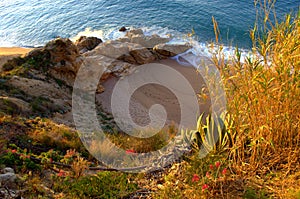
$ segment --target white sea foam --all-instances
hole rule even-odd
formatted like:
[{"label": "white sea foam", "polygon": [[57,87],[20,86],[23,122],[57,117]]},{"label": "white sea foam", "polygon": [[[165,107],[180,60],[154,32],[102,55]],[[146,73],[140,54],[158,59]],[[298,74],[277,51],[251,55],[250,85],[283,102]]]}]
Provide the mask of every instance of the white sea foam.
[{"label": "white sea foam", "polygon": [[103,30],[92,30],[92,28],[88,27],[90,28],[87,28],[83,31],[79,32],[76,36],[70,38],[71,40],[71,41],[75,42],[77,40],[82,36],[92,37],[92,36],[94,37],[103,38],[104,32]]}]

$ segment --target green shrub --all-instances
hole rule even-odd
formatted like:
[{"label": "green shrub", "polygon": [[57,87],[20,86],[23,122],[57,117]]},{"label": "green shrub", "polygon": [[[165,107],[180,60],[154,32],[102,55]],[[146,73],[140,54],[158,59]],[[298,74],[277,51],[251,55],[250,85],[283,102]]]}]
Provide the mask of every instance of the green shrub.
[{"label": "green shrub", "polygon": [[131,194],[138,189],[137,183],[129,182],[131,176],[129,174],[114,172],[99,172],[97,175],[91,176],[82,177],[77,180],[73,180],[67,177],[59,180],[54,184],[54,190],[57,192],[63,192],[66,198],[95,198],[93,199],[100,198],[123,198]]}]

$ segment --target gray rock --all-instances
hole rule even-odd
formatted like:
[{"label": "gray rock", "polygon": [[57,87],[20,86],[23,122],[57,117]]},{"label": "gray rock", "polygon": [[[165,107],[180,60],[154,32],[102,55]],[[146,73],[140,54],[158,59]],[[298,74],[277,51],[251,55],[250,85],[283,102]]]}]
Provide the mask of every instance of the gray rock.
[{"label": "gray rock", "polygon": [[3,169],[2,172],[5,173],[15,173],[13,169],[9,167],[7,167]]},{"label": "gray rock", "polygon": [[103,55],[110,58],[117,59],[127,54],[129,54],[130,51],[134,49],[141,48],[142,46],[138,44],[116,41],[108,41],[98,45],[95,49],[84,54],[84,56],[88,57],[89,56],[96,56]]},{"label": "gray rock", "polygon": [[130,38],[135,35],[144,35],[143,31],[141,30],[143,29],[135,29],[128,31],[126,34],[126,36]]},{"label": "gray rock", "polygon": [[187,44],[158,44],[152,49],[155,51],[160,54],[164,56],[169,56],[169,57],[178,55],[179,54],[183,53],[192,48],[193,47]]},{"label": "gray rock", "polygon": [[148,48],[152,48],[158,44],[165,43],[170,41],[170,38],[164,38],[157,35],[146,36],[142,35],[133,35],[131,38],[131,43],[136,43],[144,47]]},{"label": "gray rock", "polygon": [[0,174],[0,184],[3,184],[8,185],[15,182],[17,178],[16,175],[17,174],[11,173],[3,173],[5,174]]}]

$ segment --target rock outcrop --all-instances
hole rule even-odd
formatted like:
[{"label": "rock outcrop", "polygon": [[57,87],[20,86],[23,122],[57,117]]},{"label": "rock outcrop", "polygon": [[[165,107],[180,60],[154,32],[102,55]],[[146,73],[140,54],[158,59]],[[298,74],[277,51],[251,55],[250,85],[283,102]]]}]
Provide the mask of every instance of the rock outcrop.
[{"label": "rock outcrop", "polygon": [[30,104],[27,102],[21,99],[14,97],[0,96],[0,110],[7,112],[13,115],[16,114],[22,114],[26,115],[26,114],[31,112]]},{"label": "rock outcrop", "polygon": [[144,35],[143,30],[141,29],[134,29],[132,30],[131,30],[126,33],[126,37],[130,38],[136,35],[142,35],[140,36]]},{"label": "rock outcrop", "polygon": [[49,74],[55,78],[64,81],[67,85],[72,86],[76,77],[76,74],[79,69],[81,65],[83,60],[81,58],[79,51],[77,47],[72,41],[68,39],[58,38],[46,44],[44,48],[45,51],[49,52],[50,56],[50,60],[52,64],[53,62],[53,67],[49,67]]},{"label": "rock outcrop", "polygon": [[127,28],[124,26],[119,29],[120,32],[124,32],[127,31]]},{"label": "rock outcrop", "polygon": [[120,57],[124,55],[128,55],[131,50],[139,48],[143,48],[142,47],[141,45],[132,43],[124,42],[110,40],[110,41],[105,42],[100,44],[93,50],[84,54],[84,56],[92,56],[103,55],[114,59],[118,59]]},{"label": "rock outcrop", "polygon": [[78,71],[83,61],[81,56],[77,47],[71,40],[64,38],[58,38],[51,41],[46,44],[45,47],[35,49],[27,54],[24,58],[20,59],[21,63],[15,63],[16,61],[10,63],[10,65],[5,66],[7,70],[12,68],[16,65],[27,64],[31,65],[31,68],[41,71],[44,73],[64,82],[69,86],[73,86],[73,83],[75,79],[77,71]]},{"label": "rock outcrop", "polygon": [[167,38],[163,38],[157,35],[148,36],[142,35],[135,35],[131,37],[131,41],[132,43],[136,43],[141,45],[147,48],[153,48],[155,45],[167,42],[171,39]]},{"label": "rock outcrop", "polygon": [[20,183],[19,185],[18,181],[18,178],[13,169],[8,167],[6,167],[0,171],[0,198],[6,199],[17,198],[23,199],[22,195],[22,191],[19,190]]},{"label": "rock outcrop", "polygon": [[145,36],[142,30],[140,29],[133,29],[135,30],[131,30],[126,33],[126,37],[128,38],[131,43],[135,43],[147,48],[152,48],[158,44],[165,43],[170,41],[170,38],[166,38],[160,37],[161,36],[155,34],[150,36]]},{"label": "rock outcrop", "polygon": [[163,43],[165,44],[159,44],[154,47],[153,50],[158,53],[164,56],[170,57],[175,56],[179,54],[183,53],[192,48],[193,47],[187,44],[167,44]]},{"label": "rock outcrop", "polygon": [[139,49],[134,49],[129,52],[130,55],[135,59],[138,64],[145,64],[153,62],[156,58],[151,52],[152,51],[150,51],[146,48],[137,48]]},{"label": "rock outcrop", "polygon": [[17,177],[13,169],[8,167],[6,168],[5,168],[1,170],[0,179],[0,183],[2,186],[7,187],[7,186],[11,188],[15,183],[17,178]]},{"label": "rock outcrop", "polygon": [[92,50],[98,45],[103,42],[102,41],[102,40],[96,37],[91,37],[81,36],[75,43],[75,44],[80,52],[81,53],[82,53]]},{"label": "rock outcrop", "polygon": [[142,64],[149,63],[155,60],[156,59],[154,55],[146,48],[138,44],[134,43],[115,41],[108,41],[106,42],[101,44],[92,51],[86,53],[83,55],[87,57],[92,56],[96,56],[101,55],[114,59],[127,62],[131,64]]}]

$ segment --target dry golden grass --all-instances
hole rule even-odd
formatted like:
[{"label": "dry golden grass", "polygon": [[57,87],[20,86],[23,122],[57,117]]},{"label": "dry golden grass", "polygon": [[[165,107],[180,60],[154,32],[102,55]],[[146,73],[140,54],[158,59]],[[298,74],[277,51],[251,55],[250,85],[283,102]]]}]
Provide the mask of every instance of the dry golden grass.
[{"label": "dry golden grass", "polygon": [[[261,0],[256,2],[258,16],[254,27],[250,32],[250,36],[253,42],[253,47],[246,59],[242,60],[240,52],[236,48],[236,53],[227,61],[222,51],[222,45],[218,44],[220,50],[213,52],[212,61],[221,73],[227,96],[227,115],[232,122],[227,130],[231,135],[235,135],[233,140],[233,146],[229,148],[229,154],[223,153],[220,158],[229,171],[227,178],[207,182],[204,180],[208,165],[212,163],[218,153],[210,154],[203,159],[195,158],[189,162],[190,166],[182,171],[176,172],[177,176],[168,180],[164,184],[164,190],[159,192],[158,197],[165,198],[170,195],[183,198],[232,198],[300,198],[299,186],[300,150],[300,10],[296,15],[288,14],[280,23],[276,18],[273,0]],[[221,41],[217,22],[213,19],[216,41]],[[192,174],[197,174],[201,177],[198,184],[191,183]],[[201,193],[203,183],[209,183],[209,192]]]},{"label": "dry golden grass", "polygon": [[235,122],[234,129],[238,135],[235,145],[235,150],[232,150],[232,157],[240,164],[245,162],[249,163],[254,171],[266,164],[271,169],[286,161],[288,170],[296,167],[295,163],[299,162],[300,120],[300,56],[300,49],[299,45],[300,37],[299,15],[292,20],[290,15],[287,15],[285,21],[280,24],[270,24],[263,37],[253,31],[254,39],[253,57],[248,59],[243,63],[234,59],[229,63],[225,63],[224,67],[220,67],[227,90],[228,104],[228,109]]},{"label": "dry golden grass", "polygon": [[[249,179],[252,184],[257,184],[256,189],[264,188],[268,194],[276,198],[294,198],[300,196],[292,196],[297,193],[299,184],[297,178],[292,176],[299,176],[300,160],[300,52],[300,11],[295,15],[288,14],[280,24],[276,19],[276,13],[273,9],[274,1],[268,1],[257,1],[258,13],[262,13],[262,17],[258,17],[254,28],[250,32],[250,36],[253,42],[253,47],[250,55],[243,61],[240,56],[240,52],[236,49],[236,55],[226,62],[221,52],[214,53],[213,62],[219,69],[222,75],[226,90],[228,103],[227,105],[228,111],[234,122],[230,129],[231,133],[235,133],[237,136],[230,151],[229,158],[233,165],[234,171],[238,178]],[[220,40],[218,30],[217,23],[213,20],[216,33],[216,41]],[[272,178],[267,177],[276,173],[276,177]],[[294,190],[295,193],[290,194],[290,190]],[[270,16],[276,20],[271,21]]]},{"label": "dry golden grass", "polygon": [[[148,138],[142,138],[131,136],[127,134],[123,133],[115,134],[108,135],[108,137],[111,141],[112,142],[119,147],[125,150],[129,149],[133,150],[138,153],[145,153],[158,150],[165,146],[169,140],[173,138],[175,134],[175,130],[173,126],[165,130],[162,130],[153,136]],[[149,135],[151,132],[153,131],[149,131]]]}]

